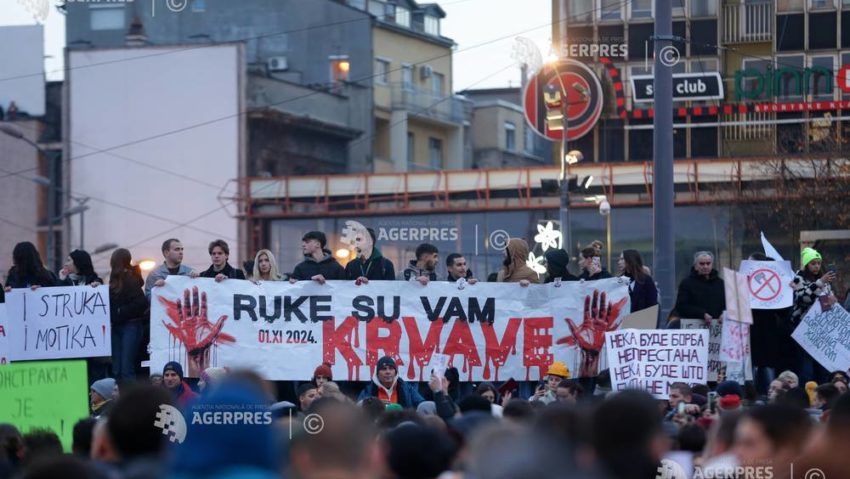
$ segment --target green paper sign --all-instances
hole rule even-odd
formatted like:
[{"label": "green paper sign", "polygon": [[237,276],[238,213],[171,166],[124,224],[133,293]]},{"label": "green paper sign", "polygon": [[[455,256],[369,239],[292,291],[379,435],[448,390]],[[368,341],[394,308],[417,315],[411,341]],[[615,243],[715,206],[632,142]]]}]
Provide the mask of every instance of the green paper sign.
[{"label": "green paper sign", "polygon": [[45,428],[54,431],[60,438],[66,452],[71,452],[73,428],[77,421],[89,416],[87,369],[85,360],[71,360],[69,361],[38,361],[13,363],[0,366],[0,423],[9,423],[17,427],[22,435],[34,428]]}]

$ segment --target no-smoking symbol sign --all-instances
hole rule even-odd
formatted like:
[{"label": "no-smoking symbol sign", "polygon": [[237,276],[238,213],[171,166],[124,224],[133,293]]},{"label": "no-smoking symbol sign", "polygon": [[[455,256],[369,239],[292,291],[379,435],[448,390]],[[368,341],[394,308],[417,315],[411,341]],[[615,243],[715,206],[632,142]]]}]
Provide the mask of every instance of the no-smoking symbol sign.
[{"label": "no-smoking symbol sign", "polygon": [[759,269],[752,272],[748,279],[748,283],[749,289],[752,295],[759,300],[766,302],[771,301],[778,297],[782,291],[782,282],[779,275],[774,271],[770,269]]}]

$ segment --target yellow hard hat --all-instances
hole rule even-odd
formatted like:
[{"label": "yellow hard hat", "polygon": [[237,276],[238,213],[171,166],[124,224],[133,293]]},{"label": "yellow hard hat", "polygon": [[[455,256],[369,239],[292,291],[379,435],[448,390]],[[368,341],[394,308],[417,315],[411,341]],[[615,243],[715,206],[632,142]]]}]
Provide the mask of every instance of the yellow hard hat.
[{"label": "yellow hard hat", "polygon": [[558,376],[564,378],[570,378],[570,372],[568,368],[564,362],[560,361],[554,361],[547,371],[547,375],[551,375]]}]

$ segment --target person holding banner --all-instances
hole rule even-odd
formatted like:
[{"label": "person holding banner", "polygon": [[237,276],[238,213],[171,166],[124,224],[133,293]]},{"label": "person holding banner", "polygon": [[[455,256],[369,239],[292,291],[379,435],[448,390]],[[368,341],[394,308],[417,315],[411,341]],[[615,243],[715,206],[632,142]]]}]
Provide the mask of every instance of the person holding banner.
[{"label": "person holding banner", "polygon": [[[833,304],[836,302],[831,289],[831,283],[836,276],[834,271],[823,272],[823,262],[821,254],[812,248],[804,248],[801,254],[801,269],[797,273],[791,285],[794,292],[794,303],[791,315],[791,322],[794,327],[798,326],[813,304],[822,297]],[[797,365],[795,369],[802,383],[813,380],[820,384],[826,382],[829,372],[815,360],[799,343],[796,347],[797,351]]]},{"label": "person holding banner", "polygon": [[261,249],[256,255],[253,264],[252,281],[256,283],[263,281],[284,281],[285,277],[280,273],[274,256],[270,250],[266,249]]},{"label": "person holding banner", "polygon": [[382,255],[376,244],[376,236],[374,230],[367,228],[355,231],[355,247],[357,254],[357,259],[350,261],[346,266],[344,271],[345,275],[345,279],[354,280],[358,285],[362,284],[366,284],[371,280],[395,280],[395,268],[392,262]]},{"label": "person holding banner", "polygon": [[529,253],[529,247],[525,240],[517,238],[511,238],[505,250],[505,258],[503,262],[503,266],[497,274],[497,282],[519,283],[524,287],[530,284],[539,282],[539,275],[526,264]]},{"label": "person holding banner", "polygon": [[29,288],[36,289],[40,287],[51,287],[57,285],[58,279],[55,274],[45,268],[37,249],[31,242],[20,242],[13,248],[13,266],[9,271],[6,279],[5,292],[9,292],[14,288]]},{"label": "person holding banner", "polygon": [[210,243],[208,249],[212,264],[208,269],[199,274],[200,277],[209,278],[214,278],[216,282],[220,282],[226,279],[238,279],[245,280],[245,274],[240,270],[232,267],[228,262],[229,256],[229,246],[223,239],[217,239]]},{"label": "person holding banner", "polygon": [[714,319],[719,319],[726,308],[725,289],[723,279],[719,277],[717,270],[713,268],[714,255],[707,251],[699,251],[694,256],[694,263],[689,276],[680,283],[675,308],[682,318],[697,318],[704,319],[707,323]]},{"label": "person holding banner", "polygon": [[580,265],[583,271],[579,278],[583,280],[590,281],[611,278],[611,274],[601,265],[601,259],[599,255],[601,250],[601,243],[599,247],[591,246],[583,249],[581,252],[582,259]]},{"label": "person holding banner", "polygon": [[437,281],[436,266],[439,260],[439,252],[437,247],[428,243],[422,243],[416,249],[415,254],[416,258],[412,260],[404,269],[398,280],[410,281],[414,280],[419,282],[423,285],[427,285],[428,281]]},{"label": "person holding banner", "polygon": [[71,252],[65,263],[59,273],[59,279],[58,286],[74,286],[87,285],[98,286],[104,282],[95,272],[93,266],[91,256],[85,251],[77,249]]},{"label": "person holding banner", "polygon": [[184,253],[184,248],[179,239],[171,238],[164,241],[161,248],[164,259],[164,263],[149,273],[145,285],[145,295],[150,302],[151,291],[153,287],[162,287],[165,283],[166,278],[170,275],[190,276],[194,271],[190,268],[182,264]]},{"label": "person holding banner", "polygon": [[544,253],[544,256],[547,272],[545,283],[551,283],[557,280],[564,281],[578,281],[579,278],[569,272],[568,267],[570,260],[569,254],[563,249],[550,249]]},{"label": "person holding banner", "polygon": [[313,280],[323,284],[325,280],[340,280],[345,279],[345,270],[326,248],[327,242],[326,235],[318,231],[311,231],[302,236],[302,252],[304,256],[304,261],[295,266],[289,281]]}]

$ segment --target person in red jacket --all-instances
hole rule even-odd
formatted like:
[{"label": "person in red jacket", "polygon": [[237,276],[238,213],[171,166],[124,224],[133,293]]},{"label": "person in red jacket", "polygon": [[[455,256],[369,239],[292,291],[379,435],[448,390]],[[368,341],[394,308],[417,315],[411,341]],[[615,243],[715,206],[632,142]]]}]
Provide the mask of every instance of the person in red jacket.
[{"label": "person in red jacket", "polygon": [[173,394],[181,408],[185,407],[190,403],[195,400],[198,396],[184,380],[183,369],[179,362],[172,361],[167,363],[163,369],[163,385]]}]

